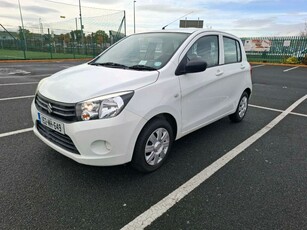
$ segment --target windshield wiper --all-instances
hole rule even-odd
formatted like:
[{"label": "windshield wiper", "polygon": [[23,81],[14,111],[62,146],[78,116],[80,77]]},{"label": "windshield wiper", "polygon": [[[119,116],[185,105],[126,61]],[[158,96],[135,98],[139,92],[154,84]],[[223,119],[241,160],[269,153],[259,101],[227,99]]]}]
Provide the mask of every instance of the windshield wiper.
[{"label": "windshield wiper", "polygon": [[146,70],[150,71],[157,70],[156,68],[144,65],[134,65],[127,68],[130,68],[128,69],[139,70]]},{"label": "windshield wiper", "polygon": [[90,63],[90,65],[101,66],[109,67],[114,68],[123,68],[125,69],[129,67],[126,66],[118,63],[110,62],[101,63],[97,63],[93,62],[95,63]]}]

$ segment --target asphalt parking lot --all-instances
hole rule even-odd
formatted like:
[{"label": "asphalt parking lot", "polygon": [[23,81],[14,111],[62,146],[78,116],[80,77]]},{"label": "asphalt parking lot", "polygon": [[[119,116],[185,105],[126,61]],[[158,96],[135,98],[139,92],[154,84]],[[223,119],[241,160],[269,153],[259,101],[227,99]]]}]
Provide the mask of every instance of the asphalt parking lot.
[{"label": "asphalt parking lot", "polygon": [[[255,65],[253,69],[253,93],[248,112],[244,121],[238,124],[232,124],[226,117],[175,142],[172,153],[163,167],[154,173],[145,175],[137,172],[127,165],[112,167],[95,167],[78,164],[53,150],[39,140],[31,131],[32,123],[30,112],[30,106],[39,80],[55,72],[80,63],[76,62],[54,62],[50,63],[0,63],[0,201],[0,229],[118,229],[122,228],[135,229],[145,227],[149,229],[307,229],[307,68],[295,68],[283,66]],[[207,176],[200,178],[196,176],[203,171]],[[219,163],[216,169],[211,169]],[[220,165],[220,158],[224,163]]]}]

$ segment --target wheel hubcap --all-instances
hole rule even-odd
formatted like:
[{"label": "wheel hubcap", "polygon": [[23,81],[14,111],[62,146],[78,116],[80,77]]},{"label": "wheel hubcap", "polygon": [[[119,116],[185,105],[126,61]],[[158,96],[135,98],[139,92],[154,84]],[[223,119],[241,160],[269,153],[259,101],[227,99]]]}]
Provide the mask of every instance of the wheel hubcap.
[{"label": "wheel hubcap", "polygon": [[248,105],[248,101],[247,97],[243,97],[240,102],[239,107],[238,113],[239,113],[240,118],[241,118],[245,115]]},{"label": "wheel hubcap", "polygon": [[145,148],[145,157],[146,161],[148,164],[153,166],[159,164],[166,155],[169,147],[170,138],[167,130],[163,128],[158,128],[150,135],[146,143]]}]

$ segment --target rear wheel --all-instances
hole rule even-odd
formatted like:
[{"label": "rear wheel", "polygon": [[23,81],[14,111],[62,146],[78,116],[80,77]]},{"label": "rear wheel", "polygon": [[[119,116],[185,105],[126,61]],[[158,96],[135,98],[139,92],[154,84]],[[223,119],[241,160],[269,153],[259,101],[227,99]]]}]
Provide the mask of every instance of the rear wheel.
[{"label": "rear wheel", "polygon": [[170,152],[174,138],[173,131],[171,126],[166,120],[162,119],[154,119],[147,124],[143,129],[140,134],[136,143],[133,157],[131,163],[133,167],[142,172],[146,172],[146,173],[154,171],[159,168],[163,164]]},{"label": "rear wheel", "polygon": [[238,122],[242,121],[246,114],[248,107],[248,102],[249,96],[247,92],[244,92],[241,97],[235,113],[229,115],[229,119],[233,122]]}]

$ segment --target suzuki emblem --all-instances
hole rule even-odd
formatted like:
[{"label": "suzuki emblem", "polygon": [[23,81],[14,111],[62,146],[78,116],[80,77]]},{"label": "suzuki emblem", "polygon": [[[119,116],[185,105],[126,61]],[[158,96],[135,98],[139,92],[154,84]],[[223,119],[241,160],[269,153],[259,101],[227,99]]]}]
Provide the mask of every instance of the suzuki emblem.
[{"label": "suzuki emblem", "polygon": [[49,103],[47,107],[49,113],[52,113],[52,105]]}]

